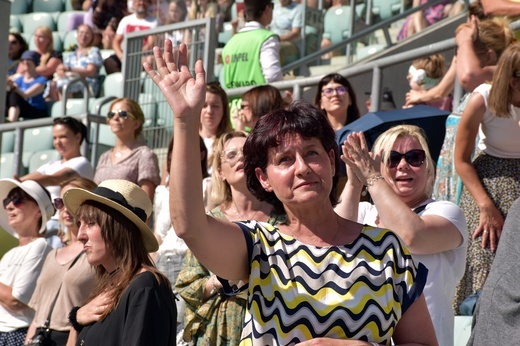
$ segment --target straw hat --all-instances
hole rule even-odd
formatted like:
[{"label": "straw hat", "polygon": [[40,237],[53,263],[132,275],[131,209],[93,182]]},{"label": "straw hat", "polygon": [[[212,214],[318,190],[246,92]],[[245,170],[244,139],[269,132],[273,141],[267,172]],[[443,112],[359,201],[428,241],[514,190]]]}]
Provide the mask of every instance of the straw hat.
[{"label": "straw hat", "polygon": [[[11,190],[18,187],[35,200],[41,212],[42,218],[42,223],[38,233],[40,234],[44,233],[46,229],[46,222],[55,214],[55,210],[50,196],[43,186],[32,180],[28,180],[21,182],[13,179],[9,179],[0,179],[0,200],[3,201],[8,195]],[[2,206],[0,209],[0,224],[10,233],[16,236],[16,231],[9,225],[7,212]]]},{"label": "straw hat", "polygon": [[86,201],[96,201],[106,205],[120,212],[139,228],[144,246],[148,252],[154,252],[158,250],[158,243],[153,233],[146,223],[147,218],[151,215],[152,209],[152,205],[147,193],[137,185],[126,180],[113,179],[115,180],[106,180],[101,183],[92,192],[81,188],[71,188],[64,193],[64,202],[67,208],[71,213],[75,214],[80,206]]}]

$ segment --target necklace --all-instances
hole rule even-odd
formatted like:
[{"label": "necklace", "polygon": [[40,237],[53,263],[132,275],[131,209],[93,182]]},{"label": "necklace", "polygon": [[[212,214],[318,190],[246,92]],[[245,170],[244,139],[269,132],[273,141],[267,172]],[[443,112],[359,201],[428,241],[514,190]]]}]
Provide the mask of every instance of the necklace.
[{"label": "necklace", "polygon": [[251,217],[247,216],[247,215],[245,216],[240,212],[234,200],[232,200],[233,202],[235,216],[238,218],[236,219],[241,221],[250,220],[254,220],[259,221],[255,219],[255,218],[257,214],[260,210],[256,210],[252,215]]}]

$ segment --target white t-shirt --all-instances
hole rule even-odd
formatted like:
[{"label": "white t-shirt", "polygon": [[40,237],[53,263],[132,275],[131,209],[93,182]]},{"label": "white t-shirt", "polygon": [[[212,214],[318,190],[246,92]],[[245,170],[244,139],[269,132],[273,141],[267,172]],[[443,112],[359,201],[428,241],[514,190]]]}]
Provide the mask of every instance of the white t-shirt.
[{"label": "white t-shirt", "polygon": [[[52,248],[49,246],[44,238],[39,238],[23,246],[18,246],[12,249],[5,254],[0,261],[0,283],[12,287],[12,296],[24,304],[28,304],[36,286],[37,280],[46,257]],[[0,305],[0,332],[11,332],[17,329],[28,327],[34,316],[34,312],[31,308],[27,308],[20,311],[13,312]]]},{"label": "white t-shirt", "polygon": [[[128,33],[147,30],[152,29],[157,27],[157,21],[155,17],[137,18],[136,13],[128,15],[122,18],[117,27],[116,34],[123,35],[123,36]],[[123,40],[122,45],[123,52],[125,49],[124,42]],[[146,37],[144,42],[146,44]]]},{"label": "white t-shirt", "polygon": [[478,148],[487,154],[495,157],[504,158],[520,158],[520,128],[519,124],[520,118],[520,108],[510,106],[511,117],[506,118],[498,117],[490,112],[488,108],[488,103],[489,93],[491,88],[491,84],[481,84],[472,92],[482,95],[486,106],[486,110],[479,129],[479,138]]},{"label": "white t-shirt", "polygon": [[[463,211],[455,204],[448,201],[436,201],[429,199],[421,204],[429,204],[418,216],[433,215],[441,216],[451,222],[458,230],[464,239],[462,244],[455,249],[428,255],[420,255],[412,254],[414,261],[424,264],[428,270],[427,282],[424,291],[426,301],[436,333],[439,345],[453,345],[454,337],[454,313],[452,307],[456,286],[464,274],[466,261],[468,230]],[[377,211],[374,205],[367,202],[359,203],[358,222],[369,225],[376,226]]]}]

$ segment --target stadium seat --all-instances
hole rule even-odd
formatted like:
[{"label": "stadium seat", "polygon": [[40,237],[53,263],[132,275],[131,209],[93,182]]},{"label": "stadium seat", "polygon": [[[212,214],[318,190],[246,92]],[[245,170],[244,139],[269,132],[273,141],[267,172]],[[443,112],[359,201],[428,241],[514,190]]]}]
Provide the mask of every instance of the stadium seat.
[{"label": "stadium seat", "polygon": [[30,149],[31,152],[53,149],[53,143],[52,126],[44,126],[46,127],[41,127],[26,129],[24,132],[24,136],[23,145],[24,151],[28,151]]},{"label": "stadium seat", "polygon": [[19,15],[21,14],[25,14],[29,12],[29,8],[27,0],[12,0],[11,2],[11,6],[10,13],[13,14]]},{"label": "stadium seat", "polygon": [[232,37],[233,33],[233,28],[231,22],[226,22],[224,23],[223,24],[223,31],[219,33],[218,34],[218,41],[221,46],[224,46],[229,40]]},{"label": "stadium seat", "polygon": [[1,153],[4,153],[13,152],[14,148],[15,136],[14,131],[11,131],[7,132],[3,132],[2,135],[2,140]]},{"label": "stadium seat", "polygon": [[399,13],[401,9],[401,0],[373,0],[372,7],[372,13],[379,18],[377,19],[384,20],[390,18],[395,15]]},{"label": "stadium seat", "polygon": [[[80,11],[64,11],[59,14],[57,20],[57,31],[63,33],[67,32],[67,27],[69,20],[71,16],[75,16],[79,14],[83,14],[86,12]],[[66,1],[69,2],[71,1]]]},{"label": "stadium seat", "polygon": [[18,15],[12,14],[10,16],[10,22],[9,24],[10,28],[10,32],[19,32],[19,33],[23,32],[23,28],[22,23]]},{"label": "stadium seat", "polygon": [[31,156],[29,160],[28,169],[29,172],[33,172],[35,171],[44,164],[53,161],[59,160],[61,157],[59,153],[56,150],[52,149],[50,150],[46,150],[34,152]]},{"label": "stadium seat", "polygon": [[13,176],[15,172],[13,172],[14,164],[14,153],[10,152],[12,153],[4,153],[0,154],[0,178],[13,178]]},{"label": "stadium seat", "polygon": [[123,97],[123,76],[121,72],[118,72],[107,75],[103,83],[102,88],[103,92],[103,96],[108,96]]},{"label": "stadium seat", "polygon": [[63,46],[67,48],[77,44],[77,31],[75,30],[67,32],[64,32],[66,33],[61,32],[62,36]]},{"label": "stadium seat", "polygon": [[[62,37],[60,33],[55,31],[53,33],[52,31],[53,39],[53,47],[55,51],[61,52],[64,50],[64,46],[62,41]],[[36,49],[36,45],[34,40],[34,36],[35,35],[31,34],[29,40],[27,41],[29,45],[29,49],[31,50],[35,50]]]},{"label": "stadium seat", "polygon": [[32,12],[62,12],[64,9],[64,5],[62,0],[33,0],[32,7]]},{"label": "stadium seat", "polygon": [[45,25],[49,27],[52,31],[56,31],[56,24],[52,14],[45,12],[34,12],[25,15],[23,22],[23,29],[25,33],[34,34],[37,27]]},{"label": "stadium seat", "polygon": [[63,101],[58,101],[54,102],[51,108],[51,117],[60,117],[66,115],[79,115],[88,113],[88,106],[83,98],[76,98],[72,99],[67,99],[65,110],[65,114],[63,114]]},{"label": "stadium seat", "polygon": [[341,6],[340,7],[328,9],[325,13],[324,20],[324,30],[323,37],[328,39],[334,44],[342,41],[346,39],[351,35],[350,30],[350,24],[352,20],[350,17],[350,6]]}]

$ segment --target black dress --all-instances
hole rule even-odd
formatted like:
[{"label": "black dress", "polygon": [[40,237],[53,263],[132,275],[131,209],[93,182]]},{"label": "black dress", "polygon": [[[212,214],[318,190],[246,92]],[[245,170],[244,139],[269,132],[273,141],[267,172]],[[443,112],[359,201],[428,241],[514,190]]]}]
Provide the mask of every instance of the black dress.
[{"label": "black dress", "polygon": [[177,312],[172,291],[165,285],[160,285],[151,272],[146,271],[136,276],[122,296],[121,300],[114,310],[102,321],[84,327],[78,337],[77,345],[109,345],[113,346],[148,345],[176,345],[176,328]]}]

